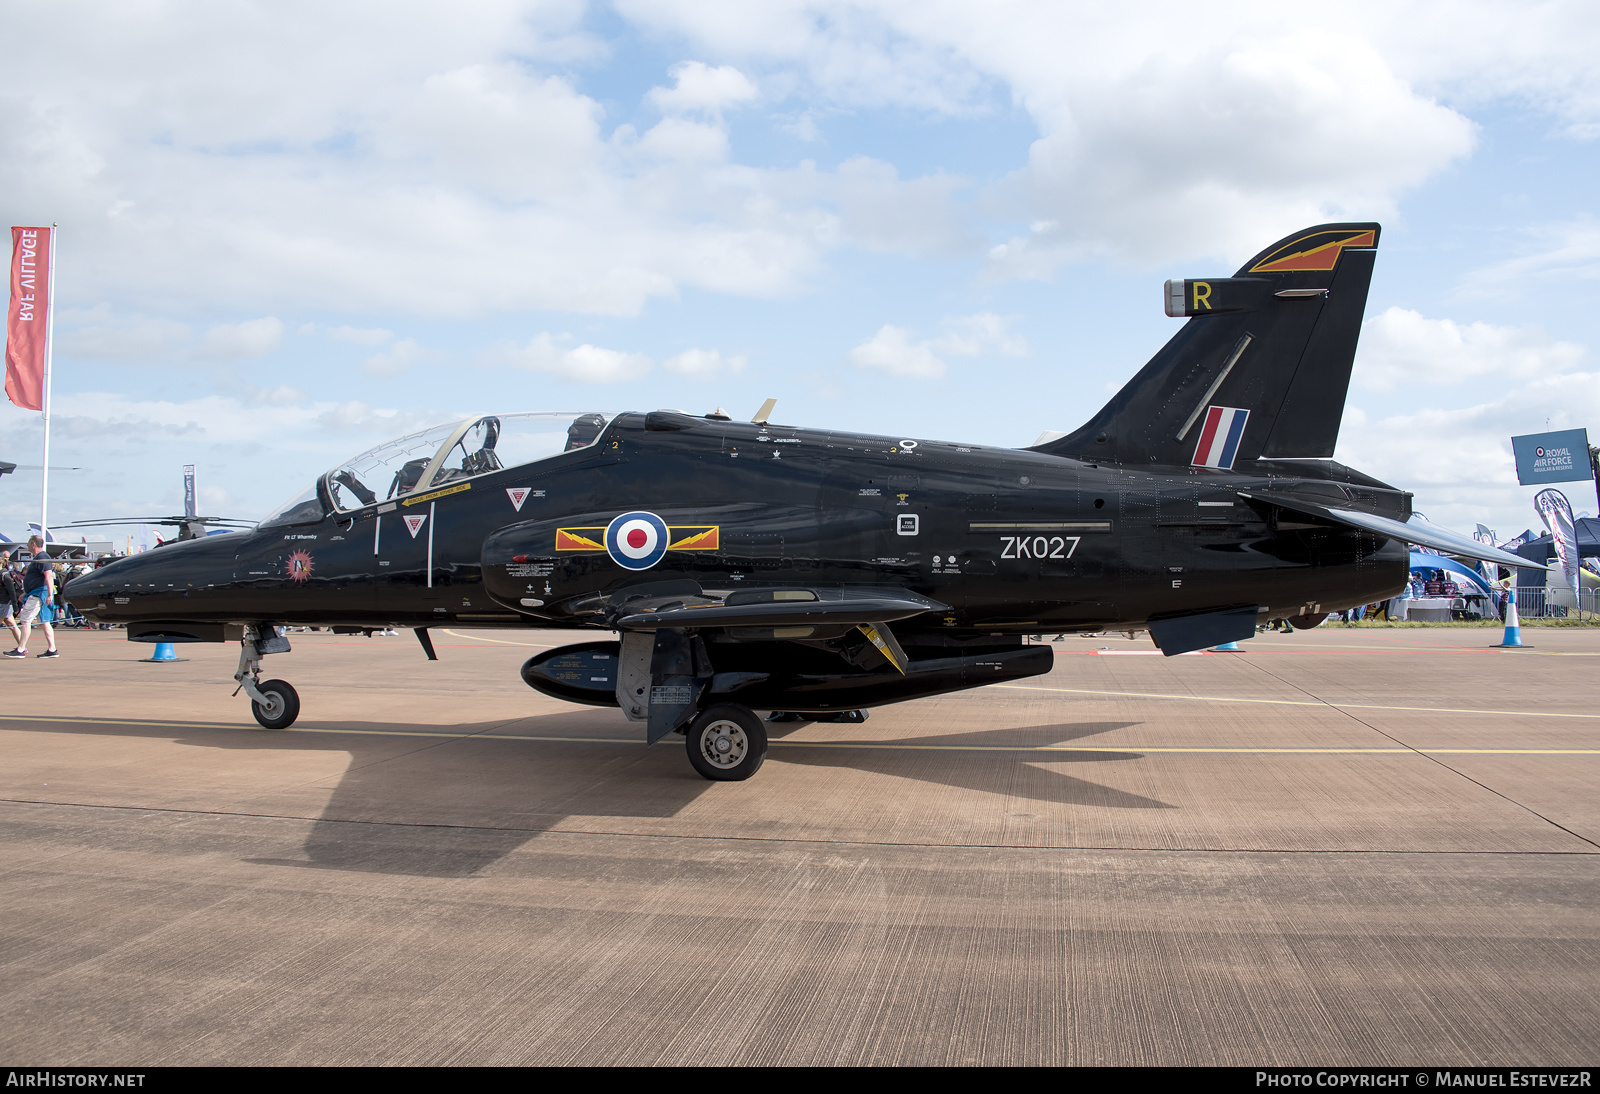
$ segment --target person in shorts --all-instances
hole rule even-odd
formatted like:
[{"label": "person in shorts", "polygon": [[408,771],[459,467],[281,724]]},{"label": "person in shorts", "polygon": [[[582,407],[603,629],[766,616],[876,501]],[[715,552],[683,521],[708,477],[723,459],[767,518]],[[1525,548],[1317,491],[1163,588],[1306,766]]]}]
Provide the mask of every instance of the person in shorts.
[{"label": "person in shorts", "polygon": [[4,653],[5,657],[24,658],[28,655],[26,647],[33,625],[37,621],[44,631],[49,649],[37,656],[51,658],[59,656],[51,623],[54,617],[56,578],[54,566],[45,552],[42,537],[30,537],[28,545],[35,558],[28,566],[23,577],[23,602],[18,618],[22,633],[18,648]]}]

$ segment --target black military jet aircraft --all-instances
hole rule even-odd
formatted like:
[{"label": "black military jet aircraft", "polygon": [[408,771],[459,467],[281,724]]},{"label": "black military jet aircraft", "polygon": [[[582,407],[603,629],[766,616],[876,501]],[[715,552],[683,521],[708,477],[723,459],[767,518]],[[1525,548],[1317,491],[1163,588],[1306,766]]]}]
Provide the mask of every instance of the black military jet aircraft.
[{"label": "black military jet aircraft", "polygon": [[1313,626],[1329,612],[1395,596],[1408,579],[1408,541],[1513,567],[1527,561],[1412,518],[1409,494],[1332,461],[1379,237],[1377,223],[1317,225],[1271,245],[1230,277],[1167,282],[1167,314],[1189,321],[1085,427],[1023,450],[792,427],[677,412],[485,416],[403,437],[335,468],[252,532],[201,538],[123,560],[71,582],[64,595],[91,620],[127,623],[131,640],[242,641],[238,679],[263,726],[289,726],[300,703],[287,682],[258,680],[262,655],[288,650],[285,625],[328,625],[345,633],[412,626],[430,657],[429,626],[577,627],[619,632],[619,639],[560,647],[531,658],[521,672],[530,687],[571,702],[618,707],[654,741],[680,731],[693,766],[708,779],[745,779],[762,764],[767,738],[757,710],[826,715],[1042,674],[1053,666],[1050,648],[1025,642],[1031,632],[1146,630],[1166,655],[1251,637],[1259,620]]}]

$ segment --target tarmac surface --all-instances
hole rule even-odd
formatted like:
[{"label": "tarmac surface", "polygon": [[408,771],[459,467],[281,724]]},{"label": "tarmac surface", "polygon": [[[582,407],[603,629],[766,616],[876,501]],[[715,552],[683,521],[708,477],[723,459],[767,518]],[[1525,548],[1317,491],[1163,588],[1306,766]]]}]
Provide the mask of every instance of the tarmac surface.
[{"label": "tarmac surface", "polygon": [[308,1064],[899,1064],[1564,1065],[1600,1059],[1600,630],[1525,629],[1526,652],[1492,650],[1498,630],[1342,629],[1256,637],[1240,653],[1155,657],[1146,638],[1067,639],[1050,676],[876,710],[865,725],[777,726],[765,767],[748,783],[710,784],[693,773],[676,738],[649,749],[619,712],[568,706],[523,687],[516,669],[536,649],[585,637],[568,632],[434,631],[442,661],[427,663],[413,638],[292,634],[295,652],[266,659],[266,672],[298,687],[303,713],[292,731],[260,730],[231,688],[235,646],[179,646],[186,663],[152,664],[118,632],[61,632],[61,659],[0,662],[0,1060],[19,1065]]}]

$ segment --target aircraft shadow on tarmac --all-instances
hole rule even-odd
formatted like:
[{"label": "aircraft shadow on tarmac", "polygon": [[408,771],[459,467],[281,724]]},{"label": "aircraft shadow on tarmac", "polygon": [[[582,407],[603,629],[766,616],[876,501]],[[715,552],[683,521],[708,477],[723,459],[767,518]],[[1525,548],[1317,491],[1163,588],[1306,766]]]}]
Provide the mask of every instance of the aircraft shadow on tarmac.
[{"label": "aircraft shadow on tarmac", "polygon": [[[470,877],[569,817],[617,817],[621,829],[631,820],[670,820],[705,794],[736,785],[707,782],[690,769],[676,740],[646,750],[612,711],[577,711],[490,722],[408,727],[372,722],[341,722],[318,731],[281,733],[242,726],[237,730],[169,722],[151,726],[74,723],[63,732],[165,737],[199,748],[349,753],[349,762],[306,838],[303,859],[251,858],[264,864],[435,877]],[[1042,802],[1090,808],[1166,809],[1174,806],[1053,770],[1061,764],[1142,759],[1138,751],[1030,752],[1040,746],[1075,742],[1137,723],[1097,722],[1002,728],[941,736],[875,738],[867,727],[851,726],[849,740],[829,740],[825,748],[783,743],[804,727],[773,724],[769,762],[867,772]],[[270,814],[270,804],[252,792],[239,811]],[[782,776],[770,766],[756,780]]]},{"label": "aircraft shadow on tarmac", "polygon": [[[1038,765],[1132,760],[1143,757],[1136,751],[1120,750],[1030,753],[1024,750],[1064,744],[1139,724],[1131,722],[1070,723],[976,731],[964,734],[827,741],[831,747],[775,747],[767,758],[807,766],[847,768],[1059,804],[1105,808],[1159,809],[1174,808],[1166,803],[1060,773]],[[984,751],[954,751],[962,746]],[[909,751],[919,759],[908,763]]]}]

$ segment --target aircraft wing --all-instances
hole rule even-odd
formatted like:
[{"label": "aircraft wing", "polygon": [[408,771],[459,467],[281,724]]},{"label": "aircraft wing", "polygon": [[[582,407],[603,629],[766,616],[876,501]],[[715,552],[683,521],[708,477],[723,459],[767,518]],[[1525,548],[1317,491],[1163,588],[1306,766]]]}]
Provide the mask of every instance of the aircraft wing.
[{"label": "aircraft wing", "polygon": [[1289,495],[1263,491],[1239,491],[1239,497],[1259,501],[1402,541],[1507,567],[1547,569],[1545,565],[1476,541],[1467,536],[1441,528],[1419,518],[1403,521],[1353,510],[1330,507]]},{"label": "aircraft wing", "polygon": [[833,624],[851,625],[893,622],[928,612],[947,610],[947,605],[906,590],[867,590],[753,589],[730,593],[721,603],[671,604],[620,614],[612,625],[624,630],[653,630],[666,627],[782,627]]}]

